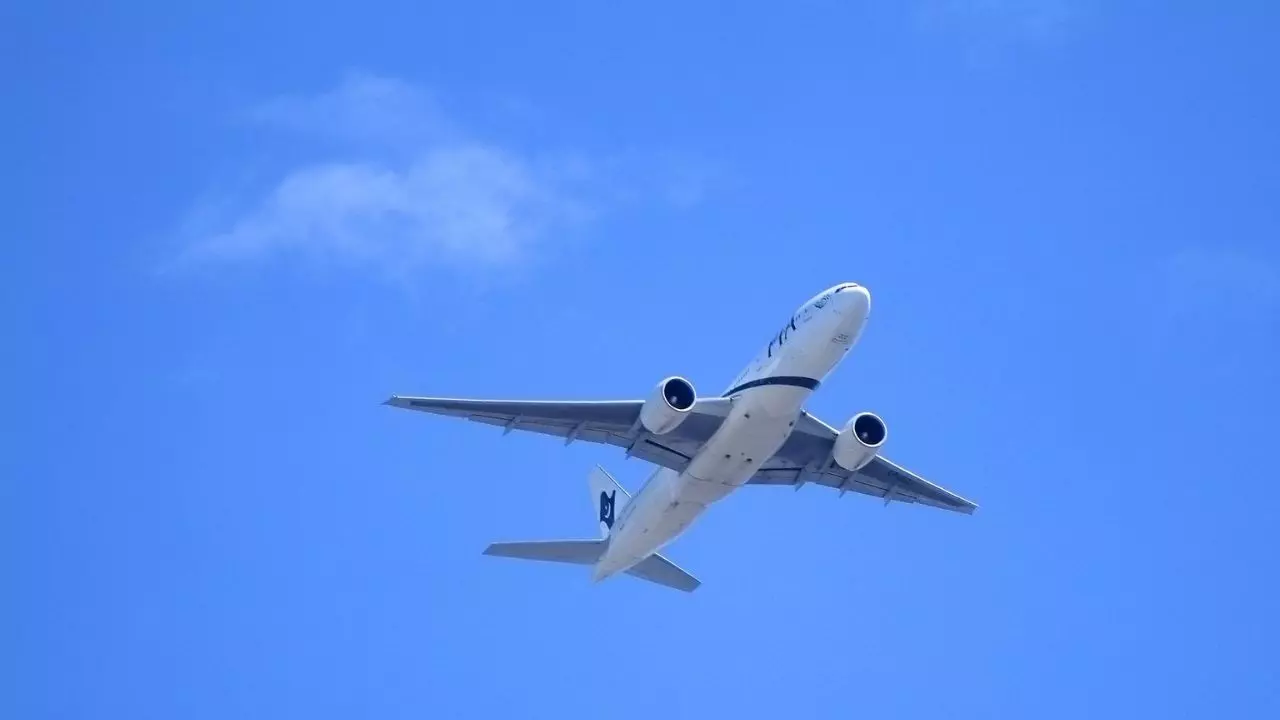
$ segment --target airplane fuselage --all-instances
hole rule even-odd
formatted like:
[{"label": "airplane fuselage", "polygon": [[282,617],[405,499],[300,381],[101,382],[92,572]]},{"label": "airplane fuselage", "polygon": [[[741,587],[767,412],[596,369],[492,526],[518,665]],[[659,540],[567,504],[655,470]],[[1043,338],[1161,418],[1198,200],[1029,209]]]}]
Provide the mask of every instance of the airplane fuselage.
[{"label": "airplane fuselage", "polygon": [[612,530],[607,549],[595,566],[594,577],[598,581],[628,569],[680,536],[708,507],[744,484],[787,441],[806,401],[826,376],[831,373],[857,341],[870,314],[870,294],[865,288],[849,283],[830,288],[803,305],[756,358],[740,374],[723,395],[732,399],[732,406],[722,425],[681,472],[665,468],[656,471],[620,514]]}]

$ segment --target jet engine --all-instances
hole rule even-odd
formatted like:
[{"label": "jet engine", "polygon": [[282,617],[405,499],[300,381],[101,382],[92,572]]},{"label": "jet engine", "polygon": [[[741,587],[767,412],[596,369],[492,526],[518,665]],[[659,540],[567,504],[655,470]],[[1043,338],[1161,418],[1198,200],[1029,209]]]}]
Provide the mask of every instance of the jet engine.
[{"label": "jet engine", "polygon": [[840,467],[852,472],[862,469],[876,456],[887,436],[887,428],[883,421],[875,414],[868,412],[862,412],[853,416],[838,434],[834,444],[833,459]]},{"label": "jet engine", "polygon": [[640,423],[646,431],[656,435],[669,433],[681,424],[687,417],[696,400],[696,393],[691,383],[686,379],[676,376],[671,376],[658,383],[651,396],[644,402],[640,414]]}]

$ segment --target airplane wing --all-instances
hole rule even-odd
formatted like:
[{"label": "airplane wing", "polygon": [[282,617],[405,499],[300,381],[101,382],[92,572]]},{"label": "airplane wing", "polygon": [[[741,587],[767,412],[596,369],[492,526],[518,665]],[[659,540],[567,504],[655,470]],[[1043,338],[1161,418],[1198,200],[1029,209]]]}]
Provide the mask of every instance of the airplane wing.
[{"label": "airplane wing", "polygon": [[884,499],[886,504],[891,501],[917,503],[971,515],[977,508],[976,504],[923,478],[879,455],[858,472],[850,472],[831,462],[831,451],[838,433],[835,429],[804,411],[791,436],[780,450],[749,480],[748,484],[799,486],[810,482],[840,490],[841,494],[851,491]]},{"label": "airplane wing", "polygon": [[527,431],[564,438],[567,444],[576,440],[625,448],[628,454],[681,472],[700,448],[719,427],[728,412],[731,401],[726,398],[698,398],[689,415],[675,430],[657,437],[644,432],[638,421],[643,400],[593,401],[488,400],[445,398],[393,396],[384,403],[395,407],[460,418],[505,428],[503,433],[515,430]]},{"label": "airplane wing", "polygon": [[[680,472],[719,427],[733,402],[727,398],[699,398],[685,421],[670,433],[657,437],[644,432],[638,422],[642,400],[599,401],[478,400],[472,399],[394,396],[384,403],[396,407],[464,419],[505,428],[504,433],[515,429],[565,438],[566,444],[576,440],[625,448],[628,454]],[[879,456],[855,474],[849,472],[829,461],[837,431],[804,411],[785,445],[749,480],[749,484],[798,485],[812,482],[844,491],[853,491],[891,501],[919,503],[971,515],[977,505]]]}]

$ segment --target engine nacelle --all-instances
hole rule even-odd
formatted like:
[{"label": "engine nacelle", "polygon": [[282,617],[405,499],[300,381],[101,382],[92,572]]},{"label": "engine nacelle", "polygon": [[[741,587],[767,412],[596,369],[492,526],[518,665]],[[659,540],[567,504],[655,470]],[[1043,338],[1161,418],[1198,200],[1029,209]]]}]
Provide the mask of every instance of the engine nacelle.
[{"label": "engine nacelle", "polygon": [[691,383],[686,379],[676,376],[672,376],[660,381],[652,394],[645,402],[640,413],[640,423],[647,432],[657,435],[669,433],[680,425],[688,416],[696,400],[696,393]]},{"label": "engine nacelle", "polygon": [[887,436],[887,428],[883,421],[875,414],[868,412],[862,412],[852,417],[839,433],[834,443],[833,460],[843,469],[852,472],[862,469],[877,455]]}]

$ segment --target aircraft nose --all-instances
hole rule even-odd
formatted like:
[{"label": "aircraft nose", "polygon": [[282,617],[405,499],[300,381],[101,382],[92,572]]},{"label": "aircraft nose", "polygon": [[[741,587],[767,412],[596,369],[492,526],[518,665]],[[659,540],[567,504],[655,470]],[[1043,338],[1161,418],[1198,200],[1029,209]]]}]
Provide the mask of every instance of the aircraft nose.
[{"label": "aircraft nose", "polygon": [[834,297],[842,315],[850,315],[861,319],[869,316],[871,301],[871,296],[869,290],[861,285],[850,284],[841,289]]}]

